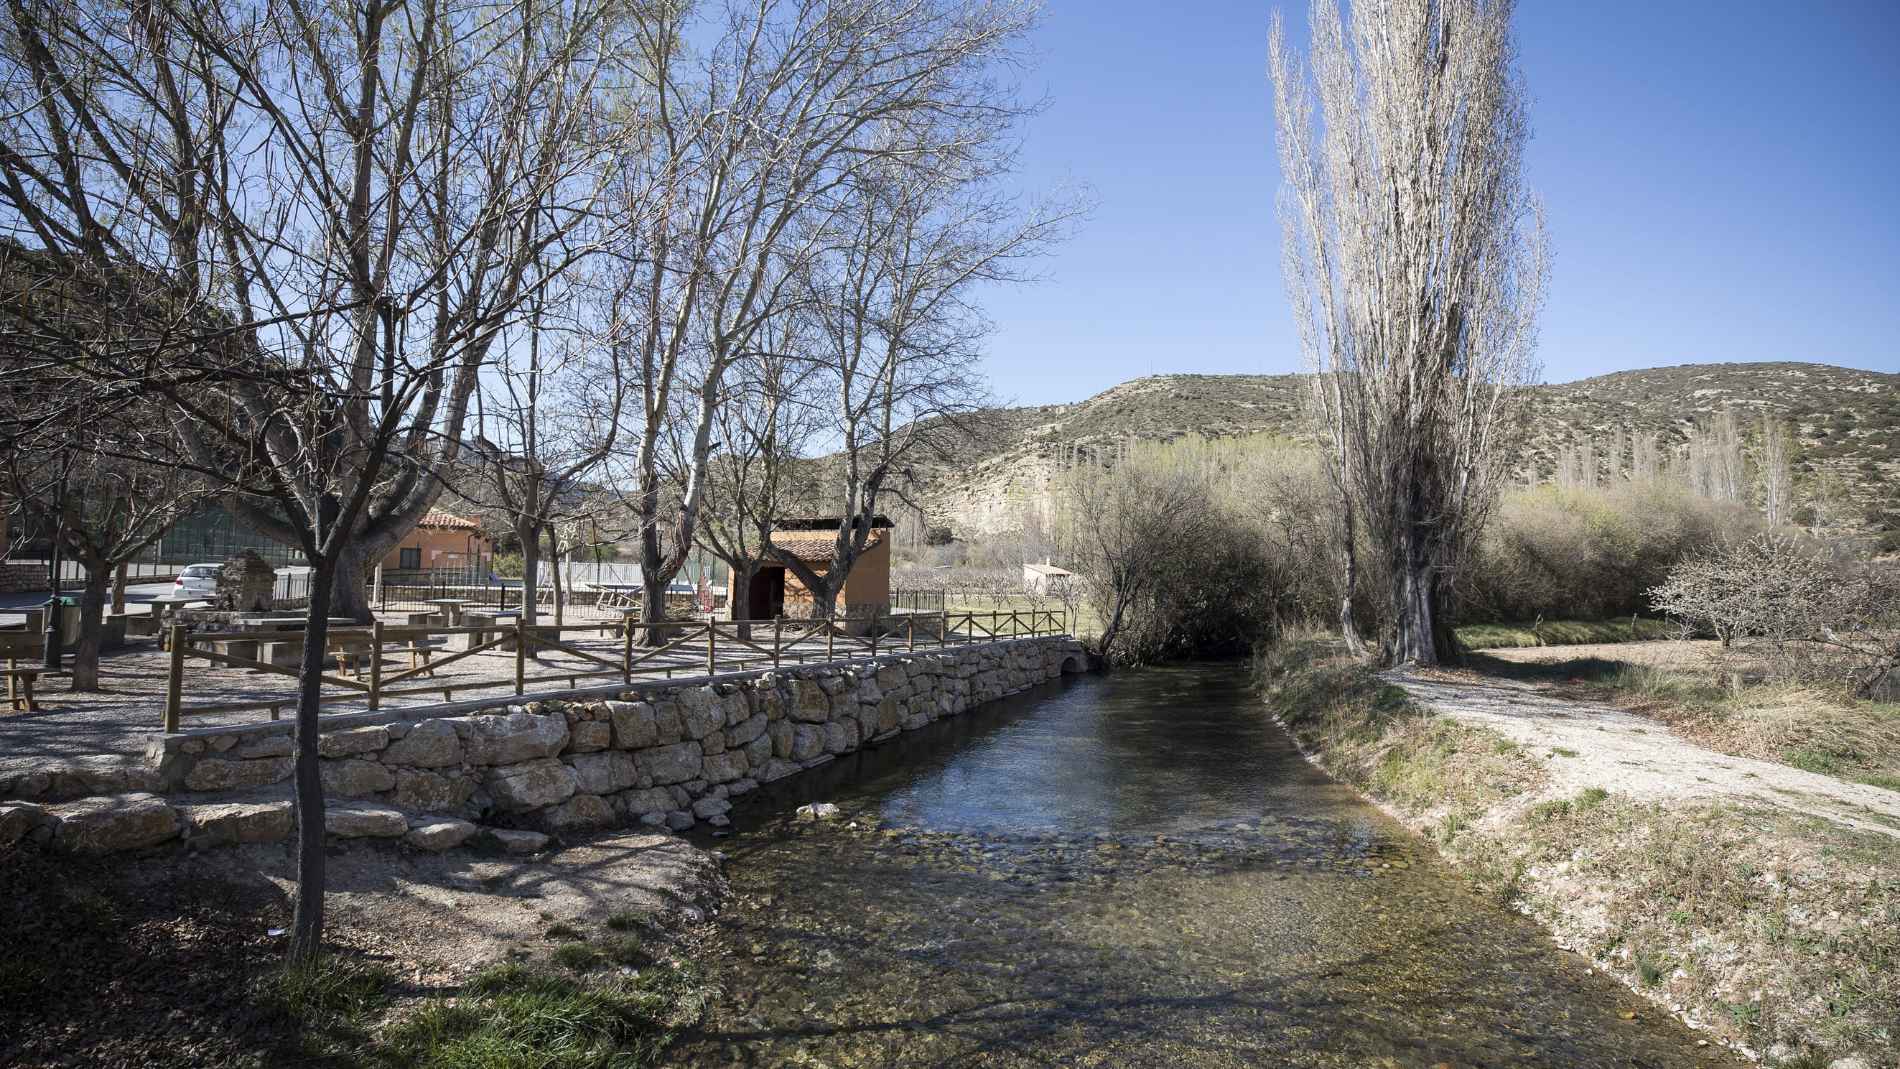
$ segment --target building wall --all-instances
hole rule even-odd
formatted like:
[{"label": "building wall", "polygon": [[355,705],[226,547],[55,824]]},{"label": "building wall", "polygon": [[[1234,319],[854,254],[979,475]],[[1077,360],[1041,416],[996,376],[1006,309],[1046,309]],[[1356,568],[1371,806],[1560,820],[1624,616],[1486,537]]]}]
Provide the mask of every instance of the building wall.
[{"label": "building wall", "polygon": [[[868,549],[854,564],[839,597],[840,611],[848,607],[869,605],[876,606],[880,612],[888,611],[890,604],[890,575],[891,551],[889,537],[884,537]],[[814,600],[811,593],[790,569],[785,569],[785,603],[787,616],[808,615]],[[828,574],[828,563],[810,562],[810,567],[821,576]]]},{"label": "building wall", "polygon": [[492,561],[492,543],[478,531],[457,528],[417,527],[404,537],[383,561],[384,570],[404,570],[402,549],[419,549],[419,569],[424,570],[456,570],[488,567]]},{"label": "building wall", "polygon": [[890,603],[890,575],[891,553],[890,540],[888,535],[861,556],[846,579],[842,601],[847,606],[874,605],[887,610]]}]

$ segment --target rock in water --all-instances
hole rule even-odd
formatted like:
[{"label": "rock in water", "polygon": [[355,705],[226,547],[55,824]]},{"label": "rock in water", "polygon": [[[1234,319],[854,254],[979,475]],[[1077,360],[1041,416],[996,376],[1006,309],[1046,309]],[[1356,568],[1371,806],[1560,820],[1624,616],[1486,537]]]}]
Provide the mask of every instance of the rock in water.
[{"label": "rock in water", "polygon": [[840,808],[833,803],[825,802],[802,805],[797,810],[795,815],[797,820],[801,822],[809,822],[826,821],[838,818],[840,814]]}]

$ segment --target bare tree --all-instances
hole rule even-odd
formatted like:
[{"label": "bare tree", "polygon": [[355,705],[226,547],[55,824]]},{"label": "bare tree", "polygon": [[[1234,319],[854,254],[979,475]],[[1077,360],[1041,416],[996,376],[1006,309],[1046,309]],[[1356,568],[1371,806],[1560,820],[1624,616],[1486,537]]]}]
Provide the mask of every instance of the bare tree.
[{"label": "bare tree", "polygon": [[321,676],[331,611],[367,619],[362,573],[425,513],[441,490],[440,472],[456,460],[476,379],[496,335],[525,297],[581,250],[568,242],[591,217],[609,129],[600,106],[614,101],[619,4],[579,0],[498,8],[456,0],[349,0],[315,8],[294,0],[240,7],[190,0],[122,8],[20,0],[10,6],[0,78],[27,107],[0,116],[0,194],[16,238],[83,261],[102,275],[131,266],[164,280],[162,306],[188,328],[216,318],[225,328],[174,330],[105,355],[96,376],[160,398],[180,448],[174,459],[221,483],[228,505],[261,530],[300,549],[313,568],[298,704],[296,783],[300,880],[291,955],[307,961],[321,940],[324,817],[316,753]]},{"label": "bare tree", "polygon": [[768,559],[773,527],[795,496],[794,479],[814,465],[801,457],[819,424],[819,410],[812,389],[816,365],[804,354],[806,317],[782,313],[764,327],[759,348],[733,369],[717,419],[721,447],[707,469],[706,488],[697,535],[701,545],[729,567],[727,615],[733,621],[751,620],[750,584],[761,562]]},{"label": "bare tree", "polygon": [[[1064,199],[1023,208],[994,188],[994,178],[1008,161],[966,131],[958,157],[927,170],[888,168],[865,175],[850,210],[838,214],[828,252],[811,273],[820,331],[816,351],[833,396],[829,426],[838,443],[829,498],[839,519],[830,560],[822,571],[788,551],[774,548],[773,555],[813,593],[815,615],[828,618],[836,612],[836,599],[856,561],[869,547],[880,508],[904,497],[916,463],[941,458],[964,431],[963,420],[985,397],[974,369],[977,344],[989,328],[974,300],[980,284],[1021,280],[1022,265],[1057,240],[1084,209],[1080,201]],[[1000,138],[1001,127],[991,127],[983,136]]]},{"label": "bare tree", "polygon": [[[1032,4],[920,0],[895,6],[870,0],[733,0],[704,27],[711,44],[697,55],[687,46],[694,15],[683,8],[664,5],[643,23],[639,51],[657,113],[641,157],[626,161],[628,196],[615,224],[626,243],[624,301],[636,325],[624,349],[641,388],[642,429],[632,448],[631,489],[639,526],[646,615],[663,620],[665,589],[694,542],[725,374],[751,348],[763,323],[786,308],[789,291],[825,231],[821,221],[861,172],[874,167],[929,167],[971,127],[1010,107],[992,76],[1025,32],[1033,14]],[[683,420],[685,469],[667,477],[669,421]]]},{"label": "bare tree", "polygon": [[1389,661],[1430,664],[1455,651],[1449,616],[1452,577],[1492,504],[1506,468],[1508,417],[1534,373],[1535,322],[1545,277],[1541,221],[1519,175],[1528,128],[1510,29],[1512,3],[1477,0],[1366,0],[1352,5],[1349,25],[1333,0],[1316,0],[1312,12],[1311,76],[1288,52],[1276,17],[1271,50],[1284,189],[1285,259],[1289,287],[1309,362],[1328,384],[1329,430],[1350,500],[1391,572]]},{"label": "bare tree", "polygon": [[1792,433],[1786,421],[1764,413],[1760,421],[1757,473],[1764,516],[1772,527],[1790,523],[1794,512],[1792,458],[1794,443]]},{"label": "bare tree", "polygon": [[[583,519],[599,520],[590,512],[608,503],[603,495],[585,493],[587,481],[602,471],[618,444],[621,417],[630,399],[622,364],[612,351],[613,324],[595,327],[576,321],[577,307],[551,306],[549,291],[531,294],[520,331],[507,331],[509,344],[501,347],[477,396],[479,432],[471,450],[480,471],[465,486],[488,511],[503,518],[517,539],[523,559],[522,616],[530,624],[538,619],[542,539],[547,539],[556,583],[560,574],[559,530]],[[558,589],[554,609],[559,622],[561,600]],[[559,287],[553,295],[557,302],[570,287]]]}]

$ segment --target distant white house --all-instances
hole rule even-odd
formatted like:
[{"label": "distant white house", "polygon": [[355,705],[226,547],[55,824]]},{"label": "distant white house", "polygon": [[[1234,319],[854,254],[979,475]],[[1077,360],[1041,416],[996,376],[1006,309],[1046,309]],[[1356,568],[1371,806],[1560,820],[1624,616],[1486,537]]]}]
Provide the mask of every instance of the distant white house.
[{"label": "distant white house", "polygon": [[1024,563],[1022,584],[1026,592],[1041,596],[1053,596],[1062,594],[1076,578],[1073,573],[1046,562],[1040,564],[1032,563]]}]

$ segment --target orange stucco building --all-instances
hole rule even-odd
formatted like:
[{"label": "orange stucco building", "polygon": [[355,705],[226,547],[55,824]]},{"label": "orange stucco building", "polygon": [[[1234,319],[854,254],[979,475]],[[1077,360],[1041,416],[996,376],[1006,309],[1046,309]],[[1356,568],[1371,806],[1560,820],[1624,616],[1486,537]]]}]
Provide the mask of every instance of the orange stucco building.
[{"label": "orange stucco building", "polygon": [[493,564],[493,544],[476,521],[438,510],[429,512],[417,526],[403,538],[384,560],[382,566],[385,572],[422,572],[437,571],[486,572]]},{"label": "orange stucco building", "polygon": [[[874,521],[864,551],[851,568],[839,598],[840,614],[856,616],[890,612],[891,522],[879,516]],[[748,614],[751,619],[771,619],[780,615],[799,619],[811,616],[812,594],[791,570],[769,558],[755,570],[746,593]],[[788,551],[821,576],[829,570],[839,519],[782,521],[783,527],[772,534],[773,546]]]}]

